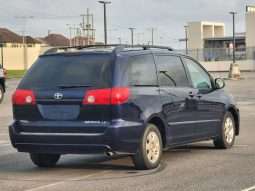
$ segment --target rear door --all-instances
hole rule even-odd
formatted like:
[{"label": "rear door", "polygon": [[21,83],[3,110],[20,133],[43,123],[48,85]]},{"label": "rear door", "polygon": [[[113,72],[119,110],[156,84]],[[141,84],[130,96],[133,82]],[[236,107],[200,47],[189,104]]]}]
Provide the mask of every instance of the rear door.
[{"label": "rear door", "polygon": [[168,135],[168,142],[173,143],[179,143],[188,142],[193,139],[194,133],[193,124],[189,122],[192,121],[194,117],[196,110],[196,103],[194,99],[193,100],[194,89],[190,87],[186,73],[185,69],[181,60],[180,57],[172,55],[156,55],[155,58],[157,66],[160,89],[161,101],[163,106],[162,110],[168,124],[167,137]]},{"label": "rear door", "polygon": [[14,106],[14,115],[16,119],[38,121],[72,121],[95,122],[96,124],[100,124],[110,120],[110,105],[84,105],[83,100],[86,94],[89,90],[110,88],[112,81],[112,66],[113,60],[111,54],[82,53],[76,54],[75,53],[67,54],[41,56],[28,72],[20,84],[18,89],[32,90],[35,96],[36,104],[31,106]]}]

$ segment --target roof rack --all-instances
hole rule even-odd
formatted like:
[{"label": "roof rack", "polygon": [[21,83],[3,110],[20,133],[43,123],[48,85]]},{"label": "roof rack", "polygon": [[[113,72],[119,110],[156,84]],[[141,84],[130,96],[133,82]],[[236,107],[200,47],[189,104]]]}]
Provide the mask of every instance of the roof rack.
[{"label": "roof rack", "polygon": [[116,52],[123,51],[127,48],[140,48],[144,50],[155,49],[162,49],[170,51],[171,51],[175,50],[170,47],[164,46],[145,45],[136,45],[118,44],[108,44],[106,45],[93,45],[77,46],[73,46],[55,47],[50,49],[46,51],[45,51],[44,55],[56,53],[60,50],[67,51],[71,49],[82,50],[82,49],[93,48],[107,48],[114,47],[113,51]]}]

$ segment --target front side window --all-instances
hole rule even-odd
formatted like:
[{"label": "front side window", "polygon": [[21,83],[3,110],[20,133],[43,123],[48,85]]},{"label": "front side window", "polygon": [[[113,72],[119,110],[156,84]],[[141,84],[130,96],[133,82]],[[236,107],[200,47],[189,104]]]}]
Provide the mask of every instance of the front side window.
[{"label": "front side window", "polygon": [[176,86],[185,87],[189,86],[188,83],[188,81],[185,70],[180,58],[176,56],[161,55],[157,55],[159,56],[156,56],[156,61],[159,74],[159,85],[162,86]]},{"label": "front side window", "polygon": [[183,60],[187,67],[191,78],[192,83],[194,88],[196,88],[200,90],[208,90],[212,89],[212,86],[211,81],[209,76],[205,70],[195,62],[192,60],[187,58],[183,58]]},{"label": "front side window", "polygon": [[155,86],[157,85],[157,81],[155,65],[154,63],[153,56],[151,55],[141,55],[137,56],[134,56],[129,58],[129,64],[128,73],[129,85],[134,86]]}]

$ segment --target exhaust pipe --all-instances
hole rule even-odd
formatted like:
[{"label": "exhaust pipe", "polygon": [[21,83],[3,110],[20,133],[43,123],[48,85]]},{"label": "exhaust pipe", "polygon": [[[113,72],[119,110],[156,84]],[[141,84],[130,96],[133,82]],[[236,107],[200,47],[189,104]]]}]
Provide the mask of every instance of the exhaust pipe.
[{"label": "exhaust pipe", "polygon": [[108,157],[111,157],[115,155],[115,153],[111,151],[107,151],[106,154]]}]

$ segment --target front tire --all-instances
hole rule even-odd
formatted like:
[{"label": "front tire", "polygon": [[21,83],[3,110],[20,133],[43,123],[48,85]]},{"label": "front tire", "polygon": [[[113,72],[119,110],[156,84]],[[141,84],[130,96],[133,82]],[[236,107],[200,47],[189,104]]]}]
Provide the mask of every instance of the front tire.
[{"label": "front tire", "polygon": [[41,167],[54,167],[60,158],[60,155],[56,154],[44,154],[34,153],[30,153],[30,157],[32,161],[36,166]]},{"label": "front tire", "polygon": [[4,90],[2,85],[0,83],[0,104],[1,104],[4,98]]},{"label": "front tire", "polygon": [[234,144],[235,140],[235,134],[236,130],[235,121],[233,115],[229,112],[227,112],[224,117],[222,124],[220,135],[219,137],[214,140],[214,144],[216,148],[223,149],[227,149],[231,148]]},{"label": "front tire", "polygon": [[145,170],[152,169],[158,167],[159,164],[161,159],[162,153],[162,139],[161,134],[158,128],[153,124],[148,124],[144,132],[141,143],[140,144],[137,153],[133,156],[132,157],[135,168],[139,170]]}]

